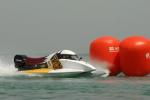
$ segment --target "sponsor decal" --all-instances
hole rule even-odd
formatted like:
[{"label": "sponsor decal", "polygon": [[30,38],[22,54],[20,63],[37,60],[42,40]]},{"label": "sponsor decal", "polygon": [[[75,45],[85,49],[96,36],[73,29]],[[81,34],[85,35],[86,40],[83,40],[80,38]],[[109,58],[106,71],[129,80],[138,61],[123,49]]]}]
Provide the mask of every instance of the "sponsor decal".
[{"label": "sponsor decal", "polygon": [[147,52],[145,55],[146,60],[147,59],[150,59],[150,52]]},{"label": "sponsor decal", "polygon": [[119,52],[119,47],[111,46],[112,47],[108,47],[109,52]]}]

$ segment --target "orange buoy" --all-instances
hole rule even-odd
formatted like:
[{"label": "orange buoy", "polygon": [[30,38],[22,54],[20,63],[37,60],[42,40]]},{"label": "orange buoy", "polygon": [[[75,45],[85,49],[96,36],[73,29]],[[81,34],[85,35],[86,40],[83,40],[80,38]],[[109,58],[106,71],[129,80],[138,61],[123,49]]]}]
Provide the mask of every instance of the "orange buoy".
[{"label": "orange buoy", "polygon": [[120,41],[110,36],[106,36],[104,37],[100,37],[96,39],[93,41],[92,42],[90,45],[90,56],[91,60],[97,60],[101,62],[101,61],[105,61],[105,62],[109,63],[108,68],[110,72],[110,76],[112,76],[116,75],[120,72],[119,55],[119,49]]},{"label": "orange buoy", "polygon": [[150,41],[147,39],[141,36],[133,36],[131,37],[130,37],[122,41],[120,45],[120,60],[121,68],[123,72],[126,76],[144,76],[150,73]]}]

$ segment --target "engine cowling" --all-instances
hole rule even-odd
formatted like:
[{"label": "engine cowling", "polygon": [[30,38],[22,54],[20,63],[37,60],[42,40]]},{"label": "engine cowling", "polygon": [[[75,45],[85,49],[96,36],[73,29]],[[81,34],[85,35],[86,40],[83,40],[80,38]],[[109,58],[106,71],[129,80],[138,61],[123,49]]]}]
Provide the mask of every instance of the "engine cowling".
[{"label": "engine cowling", "polygon": [[15,55],[14,59],[15,67],[18,68],[19,68],[26,65],[26,60],[27,56],[23,55]]}]

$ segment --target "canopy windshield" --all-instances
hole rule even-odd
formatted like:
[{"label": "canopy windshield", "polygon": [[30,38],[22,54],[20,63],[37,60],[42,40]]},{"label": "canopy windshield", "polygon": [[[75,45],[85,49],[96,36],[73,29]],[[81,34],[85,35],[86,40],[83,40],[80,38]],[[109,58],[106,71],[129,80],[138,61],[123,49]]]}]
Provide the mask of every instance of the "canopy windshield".
[{"label": "canopy windshield", "polygon": [[79,60],[79,57],[76,55],[71,55],[63,54],[59,54],[57,55],[59,59],[66,59],[75,60]]}]

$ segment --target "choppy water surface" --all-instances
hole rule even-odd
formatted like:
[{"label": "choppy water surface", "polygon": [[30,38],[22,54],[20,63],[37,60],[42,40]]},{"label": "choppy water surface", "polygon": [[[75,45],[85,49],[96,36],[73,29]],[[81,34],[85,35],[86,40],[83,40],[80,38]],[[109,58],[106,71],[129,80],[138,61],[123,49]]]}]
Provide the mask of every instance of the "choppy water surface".
[{"label": "choppy water surface", "polygon": [[68,78],[57,78],[38,76],[33,76],[21,75],[13,73],[14,71],[13,65],[5,62],[5,63],[1,61],[0,66],[0,71],[1,69],[0,76],[0,100],[143,100],[150,100],[150,78],[148,77],[144,77],[142,78],[138,77],[134,78],[120,77],[113,77],[103,78],[101,77],[97,74],[84,77]]},{"label": "choppy water surface", "polygon": [[18,77],[1,77],[0,80],[0,100],[52,100],[102,100],[149,100],[150,98],[150,82],[149,78],[115,78],[117,77],[101,78],[96,77],[90,78],[80,78],[51,78],[45,77],[47,78],[35,76],[24,76],[20,77],[16,76]]}]

